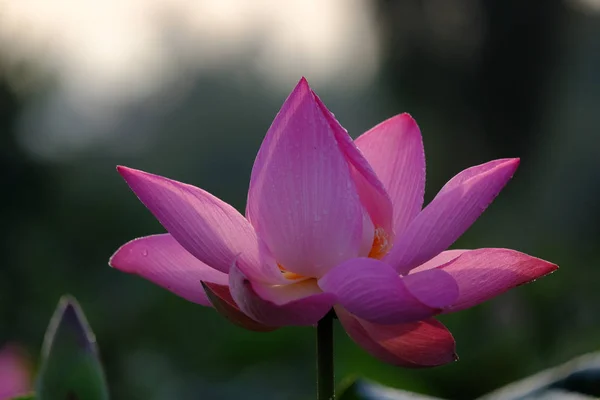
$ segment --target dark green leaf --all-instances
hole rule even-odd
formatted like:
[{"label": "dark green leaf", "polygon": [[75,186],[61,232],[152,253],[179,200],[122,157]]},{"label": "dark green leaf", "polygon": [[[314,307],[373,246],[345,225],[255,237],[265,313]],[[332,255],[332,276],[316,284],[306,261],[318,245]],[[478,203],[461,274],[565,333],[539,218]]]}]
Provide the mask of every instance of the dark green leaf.
[{"label": "dark green leaf", "polygon": [[38,400],[108,400],[108,392],[102,367],[98,358],[98,352],[94,336],[79,305],[74,298],[63,295],[51,320],[45,336],[42,352],[42,366],[38,377],[36,391]]}]

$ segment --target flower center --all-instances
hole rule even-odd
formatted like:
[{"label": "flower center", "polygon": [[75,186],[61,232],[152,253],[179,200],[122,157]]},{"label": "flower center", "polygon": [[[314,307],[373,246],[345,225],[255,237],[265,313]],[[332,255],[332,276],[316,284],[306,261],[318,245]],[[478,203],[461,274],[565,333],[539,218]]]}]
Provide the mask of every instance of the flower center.
[{"label": "flower center", "polygon": [[375,229],[373,242],[372,247],[368,255],[369,258],[382,259],[387,253],[390,249],[392,244],[389,240],[389,235],[380,227]]},{"label": "flower center", "polygon": [[286,270],[284,267],[279,264],[277,264],[284,278],[291,280],[296,280],[303,279],[306,277],[305,276]]},{"label": "flower center", "polygon": [[[392,246],[392,242],[388,239],[390,239],[389,235],[383,228],[379,227],[374,230],[374,235],[371,249],[368,255],[368,258],[381,259],[388,253]],[[277,265],[283,277],[287,279],[292,281],[301,280],[307,279],[308,277],[288,270],[280,264],[278,262]]]}]

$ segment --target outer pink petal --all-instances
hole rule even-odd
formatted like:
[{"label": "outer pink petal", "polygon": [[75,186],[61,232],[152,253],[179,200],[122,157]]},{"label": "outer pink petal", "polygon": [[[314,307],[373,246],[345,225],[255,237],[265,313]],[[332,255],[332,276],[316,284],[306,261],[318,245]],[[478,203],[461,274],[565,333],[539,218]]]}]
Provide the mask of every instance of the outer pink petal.
[{"label": "outer pink petal", "polygon": [[434,319],[430,319],[402,324],[390,325],[378,325],[362,320],[351,314],[340,306],[336,306],[335,311],[341,323],[351,338],[371,355],[382,361],[393,365],[412,368],[438,366],[458,360],[455,351],[455,342],[451,334],[444,325]]},{"label": "outer pink petal", "polygon": [[422,139],[420,131],[416,123],[409,114],[404,113],[393,117],[377,125],[356,139],[355,143],[362,152],[385,186],[393,204],[393,218],[396,235],[401,235],[408,225],[421,210],[423,202],[425,186],[425,159]]},{"label": "outer pink petal", "polygon": [[437,255],[451,245],[481,214],[493,200],[513,175],[519,163],[519,159],[508,159],[494,161],[465,170],[452,179],[439,193],[429,205],[410,223],[404,234],[397,238],[392,249],[384,259],[402,273],[406,273],[412,269]]},{"label": "outer pink petal", "polygon": [[402,278],[398,274],[392,267],[378,260],[367,258],[358,258],[344,262],[330,271],[318,281],[320,287],[325,291],[336,295],[340,304],[350,312],[361,318],[375,323],[386,324],[393,324],[402,323],[425,319],[441,312],[444,307],[454,304],[458,296],[458,286],[451,276],[438,269],[429,270]]},{"label": "outer pink petal", "polygon": [[326,107],[317,95],[313,92],[316,101],[324,115],[329,122],[337,141],[349,164],[353,178],[355,182],[360,199],[370,216],[374,225],[383,228],[390,236],[390,240],[393,240],[394,231],[392,202],[383,184],[367,160],[360,151],[347,132],[339,123],[331,112]]},{"label": "outer pink petal", "polygon": [[230,270],[230,288],[232,296],[238,306],[242,311],[253,319],[269,326],[286,326],[290,325],[299,326],[316,324],[332,308],[336,301],[335,295],[328,293],[323,293],[312,280],[290,285],[273,287],[258,283],[249,281],[237,266],[233,265]]},{"label": "outer pink petal", "polygon": [[224,273],[216,270],[205,264],[193,256],[187,251],[169,234],[160,234],[136,239],[125,244],[116,251],[109,261],[109,265],[124,272],[139,275],[189,301],[210,307],[210,303],[200,285],[200,281],[206,281],[226,285],[229,277]]},{"label": "outer pink petal", "polygon": [[265,242],[277,261],[288,270],[305,276],[318,277],[342,260],[354,257],[358,254],[362,233],[362,207],[346,161],[328,121],[323,115],[306,81],[302,79],[286,101],[269,129],[258,154],[253,168],[248,198],[247,215],[259,235]]},{"label": "outer pink petal", "polygon": [[253,229],[246,219],[231,206],[199,188],[145,172],[124,167],[117,167],[118,171],[139,198],[169,232],[184,248],[201,261],[223,272],[227,272],[237,255],[240,263],[246,265],[257,265],[259,261],[257,239]]},{"label": "outer pink petal", "polygon": [[410,274],[434,268],[442,267],[454,260],[464,253],[471,250],[453,249],[454,250],[450,250],[444,251],[439,254],[426,262],[415,268],[410,271]]},{"label": "outer pink petal", "polygon": [[234,324],[248,330],[260,332],[265,332],[275,330],[277,328],[264,325],[254,320],[241,311],[233,299],[227,285],[219,285],[214,283],[202,282],[202,285],[208,298],[215,309],[222,315]]},{"label": "outer pink petal", "polygon": [[[453,276],[459,286],[459,298],[452,306],[447,308],[444,312],[453,312],[472,307],[503,293],[512,288],[529,282],[555,271],[559,266],[514,250],[495,248],[485,248],[470,251],[458,250],[445,258],[455,257],[452,261],[441,263],[440,267],[435,267],[433,263],[421,266],[417,269],[421,270],[425,267],[437,268],[446,272]],[[457,258],[458,252],[463,252]],[[441,256],[438,260],[443,261]]]},{"label": "outer pink petal", "polygon": [[519,164],[519,159],[499,159],[497,160],[493,160],[486,163],[468,168],[462,171],[447,182],[442,188],[438,194],[440,194],[458,187],[470,179],[479,175],[489,173],[487,172],[498,167],[502,167],[511,162],[515,170]]}]

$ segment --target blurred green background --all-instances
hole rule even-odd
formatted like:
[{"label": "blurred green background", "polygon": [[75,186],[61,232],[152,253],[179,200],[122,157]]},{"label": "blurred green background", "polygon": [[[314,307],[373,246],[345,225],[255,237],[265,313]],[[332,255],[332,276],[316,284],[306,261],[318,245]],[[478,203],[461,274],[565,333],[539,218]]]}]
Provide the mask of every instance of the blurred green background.
[{"label": "blurred green background", "polygon": [[461,169],[496,158],[522,157],[520,169],[503,193],[454,247],[510,247],[560,264],[559,272],[475,308],[441,318],[455,334],[461,362],[430,370],[406,370],[387,366],[371,358],[337,329],[336,356],[337,378],[358,374],[392,386],[453,399],[468,399],[535,372],[600,347],[600,257],[599,158],[600,133],[600,0],[522,0],[278,1],[91,0],[0,0],[0,144],[1,185],[0,342],[20,342],[36,361],[46,325],[61,294],[69,292],[79,299],[97,336],[114,399],[309,399],[315,390],[313,328],[285,328],[272,333],[250,333],[232,326],[211,310],[187,302],[139,278],[109,269],[107,259],[120,245],[132,238],[164,231],[114,171],[118,163],[200,186],[243,211],[251,167],[262,139],[281,104],[302,74],[354,137],[395,113],[410,112],[419,124],[424,137],[428,173],[426,201],[430,200],[444,183]]}]

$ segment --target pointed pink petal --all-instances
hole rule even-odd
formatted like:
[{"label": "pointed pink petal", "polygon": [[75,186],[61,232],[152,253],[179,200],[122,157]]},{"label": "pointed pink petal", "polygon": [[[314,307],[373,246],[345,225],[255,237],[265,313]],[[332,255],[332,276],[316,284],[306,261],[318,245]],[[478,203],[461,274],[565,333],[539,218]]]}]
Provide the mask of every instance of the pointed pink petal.
[{"label": "pointed pink petal", "polygon": [[454,250],[450,250],[444,251],[439,254],[426,262],[415,268],[410,271],[410,274],[434,268],[442,267],[450,262],[454,260],[464,253],[471,250],[453,249]]},{"label": "pointed pink petal", "polygon": [[247,215],[261,239],[265,242],[279,264],[289,271],[311,277],[318,277],[344,259],[355,257],[358,253],[362,232],[362,207],[347,163],[328,122],[320,110],[306,81],[302,79],[286,101],[270,127],[258,154],[253,168],[248,198]]},{"label": "pointed pink petal", "polygon": [[266,332],[275,330],[277,328],[264,325],[252,319],[242,312],[237,306],[230,293],[228,285],[221,285],[213,283],[201,282],[208,298],[215,309],[218,312],[231,322],[236,325],[245,329],[258,332]]},{"label": "pointed pink petal", "polygon": [[402,278],[398,274],[392,267],[378,260],[367,258],[359,258],[346,261],[332,269],[318,281],[319,286],[325,291],[336,295],[340,304],[353,314],[368,321],[383,324],[392,324],[409,322],[424,319],[441,312],[441,309],[454,303],[458,296],[458,286],[451,276],[438,269],[429,270]]},{"label": "pointed pink petal", "polygon": [[393,217],[395,234],[399,236],[422,209],[425,186],[425,159],[422,139],[420,131],[416,123],[409,114],[404,113],[391,118],[377,125],[356,139],[355,143],[373,168],[386,189],[393,204]]},{"label": "pointed pink petal", "polygon": [[[459,298],[452,306],[447,308],[444,312],[453,312],[472,307],[503,293],[510,289],[537,279],[554,271],[559,267],[556,265],[514,250],[490,248],[467,251],[461,250],[462,254],[450,261],[442,264],[437,268],[450,274],[456,281],[459,287]],[[449,257],[456,256],[457,251]],[[441,256],[438,261],[443,261]],[[422,266],[417,269],[421,270]]]},{"label": "pointed pink petal", "polygon": [[350,337],[360,346],[370,354],[383,362],[398,366],[413,368],[422,367],[431,367],[446,364],[457,360],[455,349],[455,342],[451,334],[444,325],[434,319],[430,319],[402,324],[390,325],[378,325],[358,318],[351,314],[340,306],[336,306],[335,311],[341,323]]},{"label": "pointed pink petal", "polygon": [[465,169],[451,179],[443,186],[438,195],[445,192],[460,186],[468,180],[474,177],[484,174],[499,167],[506,167],[508,163],[510,167],[514,168],[513,173],[519,165],[520,159],[516,158],[511,159],[501,159],[493,160],[483,164],[478,165]]},{"label": "pointed pink petal", "polygon": [[226,273],[238,254],[238,262],[245,265],[255,265],[259,263],[257,239],[252,227],[241,214],[231,206],[199,188],[145,172],[124,167],[118,167],[119,172],[138,197],[177,241],[188,251],[201,261],[214,268]]},{"label": "pointed pink petal", "polygon": [[285,286],[271,286],[249,281],[237,266],[233,265],[230,270],[230,287],[231,293],[236,303],[243,312],[255,320],[269,326],[285,326],[292,325],[299,326],[316,324],[334,306],[336,299],[334,295],[322,292],[313,280],[305,281]]},{"label": "pointed pink petal", "polygon": [[350,166],[351,174],[355,182],[358,194],[363,205],[369,214],[374,225],[383,228],[390,236],[390,240],[393,240],[393,234],[394,230],[393,221],[393,213],[392,202],[383,184],[367,160],[359,150],[347,132],[339,123],[316,94],[312,92],[319,107],[328,121],[335,135],[337,141]]},{"label": "pointed pink petal", "polygon": [[210,303],[200,285],[200,281],[206,281],[226,285],[228,281],[227,275],[208,266],[193,256],[187,251],[169,234],[161,234],[135,239],[125,244],[116,251],[109,261],[109,265],[124,272],[138,275],[168,290],[189,301],[210,307]]},{"label": "pointed pink petal", "polygon": [[519,159],[507,159],[494,161],[465,170],[449,181],[428,206],[411,222],[406,230],[401,236],[397,237],[392,249],[384,260],[395,267],[401,273],[405,273],[432,258],[450,246],[481,214],[493,200],[513,175],[519,163]]}]

